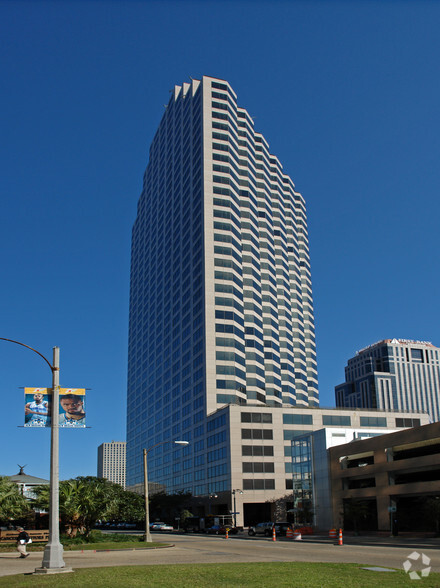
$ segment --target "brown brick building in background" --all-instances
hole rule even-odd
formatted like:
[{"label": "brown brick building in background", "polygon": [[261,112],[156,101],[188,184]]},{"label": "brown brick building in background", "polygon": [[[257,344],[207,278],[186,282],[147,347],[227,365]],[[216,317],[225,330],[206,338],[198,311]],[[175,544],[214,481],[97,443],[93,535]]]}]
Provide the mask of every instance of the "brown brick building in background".
[{"label": "brown brick building in background", "polygon": [[332,493],[334,526],[356,531],[374,530],[392,532],[439,531],[440,519],[440,422],[425,425],[329,448],[330,473]]}]

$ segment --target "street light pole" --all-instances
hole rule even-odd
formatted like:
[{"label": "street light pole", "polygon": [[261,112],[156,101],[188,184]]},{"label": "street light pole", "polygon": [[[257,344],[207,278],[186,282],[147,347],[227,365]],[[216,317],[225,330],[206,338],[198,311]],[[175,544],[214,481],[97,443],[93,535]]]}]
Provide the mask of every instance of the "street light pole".
[{"label": "street light pole", "polygon": [[69,572],[73,570],[69,567],[65,567],[65,563],[63,559],[63,547],[59,539],[59,422],[59,393],[60,347],[53,347],[53,364],[42,354],[35,349],[23,343],[13,340],[0,337],[0,340],[11,342],[31,350],[41,357],[50,367],[52,374],[52,397],[51,420],[51,450],[50,473],[50,491],[49,514],[49,538],[44,551],[42,567],[35,570],[36,573],[48,573]]},{"label": "street light pole", "polygon": [[49,540],[45,548],[43,557],[42,568],[53,569],[65,568],[65,564],[63,560],[63,548],[59,538],[59,387],[59,373],[60,351],[59,347],[53,347],[53,354],[52,377],[52,399],[51,422],[51,433],[50,498],[49,527]]},{"label": "street light pole", "polygon": [[143,448],[143,457],[144,479],[144,486],[145,508],[145,542],[152,542],[149,524],[149,500],[148,481],[147,458],[147,454],[156,447],[163,444],[172,443],[180,445],[188,445],[190,442],[181,440],[171,441],[167,441],[169,440],[157,443],[148,449]]},{"label": "street light pole", "polygon": [[231,492],[233,496],[233,502],[234,522],[234,527],[237,527],[237,520],[236,501],[236,493],[243,494],[243,491],[239,489],[233,489]]},{"label": "street light pole", "polygon": [[217,498],[218,496],[217,494],[213,493],[208,495],[208,507],[209,507],[208,511],[208,515],[211,515],[211,510],[212,512],[211,505],[211,500]]},{"label": "street light pole", "polygon": [[152,542],[152,538],[150,533],[149,522],[149,501],[148,484],[147,461],[147,454],[148,452],[144,447],[143,452],[143,456],[144,478],[144,486],[145,508],[145,542]]}]

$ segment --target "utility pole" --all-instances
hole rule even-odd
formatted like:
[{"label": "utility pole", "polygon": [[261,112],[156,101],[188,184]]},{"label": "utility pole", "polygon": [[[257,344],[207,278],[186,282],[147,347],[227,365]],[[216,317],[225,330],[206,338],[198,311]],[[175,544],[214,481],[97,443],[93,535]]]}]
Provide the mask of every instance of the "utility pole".
[{"label": "utility pole", "polygon": [[53,364],[42,354],[33,348],[23,343],[13,340],[0,337],[0,340],[11,342],[27,348],[39,355],[50,367],[52,374],[52,397],[51,420],[51,448],[50,471],[50,492],[49,515],[49,539],[44,551],[42,567],[35,570],[35,574],[49,574],[69,572],[74,571],[69,567],[65,567],[65,563],[63,559],[63,548],[59,538],[59,421],[59,393],[60,347],[53,347]]},{"label": "utility pole", "polygon": [[63,547],[60,542],[59,531],[59,387],[60,351],[59,347],[53,347],[53,354],[52,377],[52,399],[51,422],[51,451],[50,474],[50,497],[49,520],[49,540],[45,548],[42,563],[42,570],[38,569],[39,573],[45,569],[49,570],[65,568],[65,563],[63,559]]}]

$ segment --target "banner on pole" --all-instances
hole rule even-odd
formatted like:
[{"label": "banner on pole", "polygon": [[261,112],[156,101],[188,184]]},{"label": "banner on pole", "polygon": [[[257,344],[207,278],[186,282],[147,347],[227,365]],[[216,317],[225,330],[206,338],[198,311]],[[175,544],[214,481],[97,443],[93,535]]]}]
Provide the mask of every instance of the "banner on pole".
[{"label": "banner on pole", "polygon": [[[28,427],[51,427],[52,399],[52,389],[48,388],[33,388],[25,387],[25,426]],[[59,427],[69,427],[84,428],[86,425],[85,400],[85,389],[59,388]]]},{"label": "banner on pole", "polygon": [[60,388],[59,393],[59,427],[86,427],[85,397],[85,389]]},{"label": "banner on pole", "polygon": [[51,427],[51,414],[52,390],[45,388],[25,388],[25,422],[24,426],[29,427]]}]

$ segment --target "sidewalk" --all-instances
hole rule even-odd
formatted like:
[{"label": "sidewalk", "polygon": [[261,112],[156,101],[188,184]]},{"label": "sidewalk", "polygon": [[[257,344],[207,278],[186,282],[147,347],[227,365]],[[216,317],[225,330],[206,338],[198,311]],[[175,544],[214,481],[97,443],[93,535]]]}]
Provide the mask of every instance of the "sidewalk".
[{"label": "sidewalk", "polygon": [[[387,536],[347,535],[343,534],[343,543],[346,545],[373,546],[396,547],[412,549],[435,548],[440,549],[440,537],[418,537],[396,536]],[[331,539],[326,535],[314,535],[302,536],[303,542],[316,543],[336,544],[339,538]],[[283,537],[277,540],[287,540]]]},{"label": "sidewalk", "polygon": [[[274,542],[269,538],[259,538],[243,536],[233,536],[226,540],[225,537],[212,535],[176,535],[170,536],[160,536],[161,540],[170,541],[170,548],[114,550],[104,551],[64,551],[65,566],[73,569],[118,566],[157,565],[211,563],[280,562],[285,561],[341,563],[358,563],[399,569],[412,551],[424,552],[431,558],[432,571],[440,572],[440,538],[346,536],[341,547],[326,536],[304,536],[302,541],[295,541],[280,537]],[[42,565],[43,552],[31,552],[27,559],[19,559],[17,551],[0,553],[0,576],[19,574],[31,574]]]},{"label": "sidewalk", "polygon": [[[63,556],[66,567],[78,568],[99,567],[130,565],[147,565],[152,563],[152,555],[159,549],[145,549],[125,550],[97,551],[65,551]],[[25,559],[20,558],[16,551],[9,553],[0,553],[0,577],[5,576],[19,574],[30,574],[34,572],[36,568],[41,567],[43,555],[43,551],[39,552],[28,552],[30,556]]]}]

